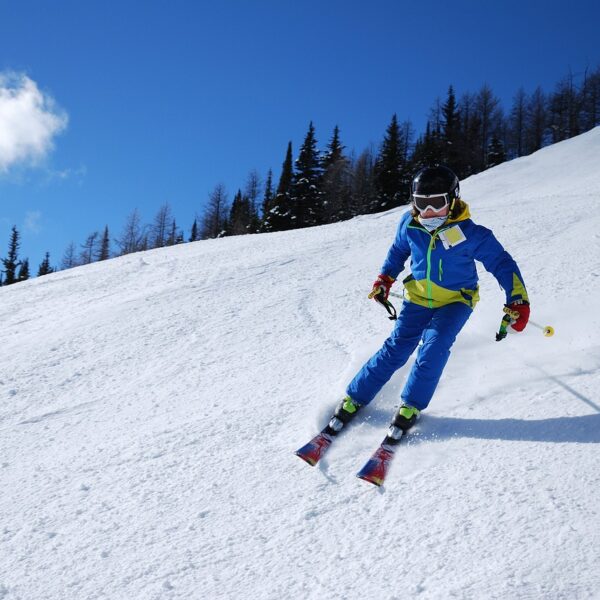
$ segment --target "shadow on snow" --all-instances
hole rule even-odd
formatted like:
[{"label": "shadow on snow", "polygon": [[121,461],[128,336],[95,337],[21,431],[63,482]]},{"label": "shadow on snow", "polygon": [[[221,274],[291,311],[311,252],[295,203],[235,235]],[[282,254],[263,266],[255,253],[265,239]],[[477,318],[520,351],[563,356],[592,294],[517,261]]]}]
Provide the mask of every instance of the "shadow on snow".
[{"label": "shadow on snow", "polygon": [[496,440],[545,442],[566,443],[600,443],[600,414],[593,414],[584,416],[551,418],[538,420],[504,419],[473,419],[424,416],[423,421],[426,426],[425,431],[416,430],[412,436],[414,442],[444,440],[455,438],[470,438]]}]

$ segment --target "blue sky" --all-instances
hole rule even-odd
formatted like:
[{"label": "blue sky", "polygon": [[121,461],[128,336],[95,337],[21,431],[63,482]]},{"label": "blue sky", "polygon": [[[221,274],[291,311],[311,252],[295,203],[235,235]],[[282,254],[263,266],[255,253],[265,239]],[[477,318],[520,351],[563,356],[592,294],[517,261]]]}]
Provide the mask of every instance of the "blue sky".
[{"label": "blue sky", "polygon": [[21,255],[29,257],[35,271],[47,249],[56,265],[70,241],[81,244],[89,233],[108,225],[113,237],[118,236],[127,216],[136,206],[148,223],[162,204],[168,201],[187,238],[195,214],[201,214],[209,192],[222,181],[230,196],[245,183],[249,171],[256,168],[263,178],[271,167],[277,180],[289,139],[296,152],[312,119],[320,146],[324,147],[337,123],[347,150],[377,146],[394,112],[401,120],[410,119],[419,132],[436,97],[444,98],[451,83],[459,95],[488,83],[507,108],[520,85],[530,92],[539,84],[548,92],[570,69],[576,76],[600,64],[600,47],[597,30],[600,14],[598,2],[575,0],[568,3],[532,1],[483,2],[460,0],[452,2],[346,1],[224,0],[219,2],[163,1],[0,0],[0,86],[14,89],[28,80],[40,96],[37,137],[23,152],[0,156],[0,257],[6,253],[10,228],[14,223],[22,233]]}]

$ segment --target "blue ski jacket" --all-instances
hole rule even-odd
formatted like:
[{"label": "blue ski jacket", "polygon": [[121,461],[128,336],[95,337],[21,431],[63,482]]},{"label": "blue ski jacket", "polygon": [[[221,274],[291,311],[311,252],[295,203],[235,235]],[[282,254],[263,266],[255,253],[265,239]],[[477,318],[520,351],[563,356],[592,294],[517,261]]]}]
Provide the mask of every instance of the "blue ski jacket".
[{"label": "blue ski jacket", "polygon": [[457,217],[448,220],[443,226],[431,233],[419,223],[418,217],[413,217],[410,212],[402,215],[394,241],[383,264],[381,272],[395,279],[403,269],[407,258],[411,257],[411,274],[403,280],[405,300],[425,307],[434,308],[461,301],[473,308],[479,299],[478,277],[475,262],[480,261],[488,272],[495,277],[505,292],[507,305],[518,300],[528,301],[528,295],[518,266],[510,255],[497,240],[490,230],[471,221],[468,205],[462,202],[463,209]]}]

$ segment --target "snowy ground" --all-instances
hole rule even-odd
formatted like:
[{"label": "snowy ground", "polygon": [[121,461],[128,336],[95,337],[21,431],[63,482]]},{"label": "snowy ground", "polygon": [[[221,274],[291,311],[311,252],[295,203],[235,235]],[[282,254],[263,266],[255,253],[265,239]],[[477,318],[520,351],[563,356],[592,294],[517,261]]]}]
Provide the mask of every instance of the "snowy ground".
[{"label": "snowy ground", "polygon": [[405,208],[310,230],[200,242],[116,259],[0,289],[2,334],[0,355],[0,598],[4,600],[73,599],[407,599],[575,599],[600,598],[600,395],[600,242],[600,133],[599,129],[468,179],[462,187],[475,221],[492,228],[519,263],[531,296],[533,320],[556,327],[556,336],[547,339],[533,327],[498,344],[494,340],[505,297],[491,276],[481,269],[482,300],[456,344],[445,375],[411,442],[400,451],[382,490],[354,477],[383,436],[407,372],[405,366],[364,412],[366,418],[340,439],[319,468],[310,468],[292,453],[321,427],[353,374],[386,337],[392,326],[382,309],[366,298]]}]

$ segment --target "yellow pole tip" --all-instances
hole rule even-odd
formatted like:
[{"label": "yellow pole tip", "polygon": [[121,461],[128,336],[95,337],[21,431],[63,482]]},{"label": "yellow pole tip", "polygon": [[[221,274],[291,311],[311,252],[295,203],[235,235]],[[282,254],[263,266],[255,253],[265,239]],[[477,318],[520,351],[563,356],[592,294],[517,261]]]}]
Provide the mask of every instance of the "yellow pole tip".
[{"label": "yellow pole tip", "polygon": [[554,334],[554,328],[550,326],[546,326],[544,329],[544,335],[547,337],[552,337]]}]

